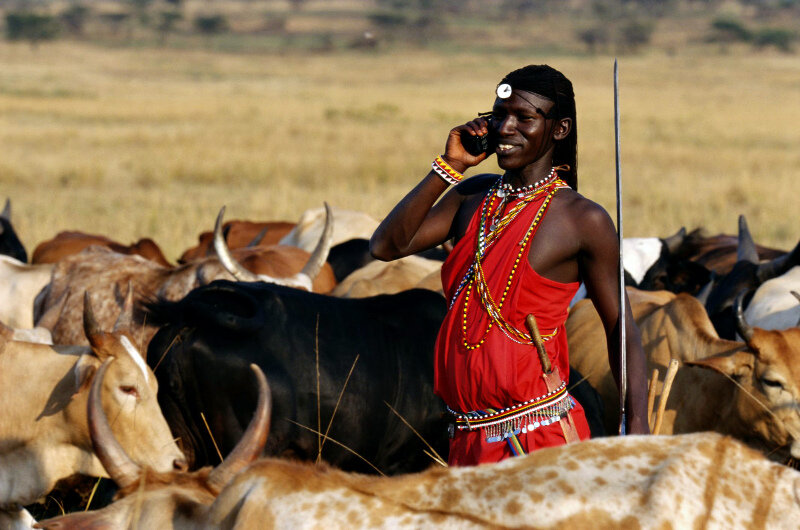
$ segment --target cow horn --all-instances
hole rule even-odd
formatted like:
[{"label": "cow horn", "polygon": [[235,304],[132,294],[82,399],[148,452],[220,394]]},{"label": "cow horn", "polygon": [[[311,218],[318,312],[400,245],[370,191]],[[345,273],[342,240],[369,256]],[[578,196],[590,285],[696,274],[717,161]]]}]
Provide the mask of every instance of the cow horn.
[{"label": "cow horn", "polygon": [[759,264],[759,258],[754,241],[750,232],[744,215],[740,215],[738,219],[739,230],[738,232],[737,261],[747,261],[755,264]]},{"label": "cow horn", "polygon": [[333,217],[331,209],[327,202],[324,202],[325,212],[325,224],[319,240],[311,256],[301,272],[307,276],[312,280],[316,278],[327,260],[328,255],[330,250],[333,236]]},{"label": "cow horn", "polygon": [[257,282],[262,281],[262,278],[243,267],[231,254],[221,230],[222,222],[225,210],[225,205],[220,210],[215,223],[213,244],[219,259],[224,268],[238,281]]},{"label": "cow horn", "polygon": [[767,262],[759,264],[756,274],[759,281],[763,283],[768,280],[783,274],[795,265],[800,264],[800,241],[790,253],[785,254]]},{"label": "cow horn", "polygon": [[747,292],[746,290],[742,290],[737,296],[734,303],[734,310],[737,330],[740,336],[744,339],[745,343],[749,344],[753,336],[753,328],[745,320],[743,308],[743,299]]},{"label": "cow horn", "polygon": [[676,253],[683,242],[686,235],[686,231],[685,227],[681,227],[681,229],[677,232],[671,236],[662,239],[663,244],[667,249],[670,254]]},{"label": "cow horn", "polygon": [[133,316],[133,285],[131,281],[129,281],[125,298],[119,315],[113,328],[114,332],[119,332],[126,331],[130,332],[133,328],[134,323]]},{"label": "cow horn", "polygon": [[102,406],[101,394],[103,381],[107,369],[114,358],[110,358],[105,360],[95,375],[89,395],[87,409],[89,430],[94,450],[98,458],[105,468],[109,475],[120,488],[125,488],[137,482],[141,473],[140,467],[130,459],[114,436]]},{"label": "cow horn", "polygon": [[261,242],[265,236],[270,226],[266,226],[245,246],[248,248],[257,247]]},{"label": "cow horn", "polygon": [[103,333],[95,317],[91,302],[90,292],[87,289],[84,294],[83,326],[86,337],[92,346],[99,346],[101,342],[100,338]]},{"label": "cow horn", "polygon": [[713,289],[716,279],[716,275],[712,272],[708,283],[704,286],[701,289],[696,296],[697,300],[701,302],[704,306],[706,305],[710,294]]},{"label": "cow horn", "polygon": [[7,198],[4,208],[0,216],[8,221],[10,221],[11,213],[11,209],[10,198]]},{"label": "cow horn", "polygon": [[221,464],[210,473],[208,480],[208,484],[212,489],[221,490],[231,479],[237,473],[254,460],[259,457],[263,450],[269,433],[272,404],[270,389],[263,371],[254,363],[249,366],[256,376],[259,394],[257,406],[252,419],[241,439]]}]

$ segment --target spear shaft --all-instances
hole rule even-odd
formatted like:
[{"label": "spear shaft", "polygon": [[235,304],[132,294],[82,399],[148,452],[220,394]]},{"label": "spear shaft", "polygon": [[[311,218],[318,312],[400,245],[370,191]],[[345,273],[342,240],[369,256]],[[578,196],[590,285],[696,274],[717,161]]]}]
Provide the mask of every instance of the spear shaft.
[{"label": "spear shaft", "polygon": [[614,100],[616,171],[616,200],[619,255],[619,336],[620,366],[620,418],[619,435],[626,435],[626,412],[625,405],[627,390],[626,336],[626,312],[623,255],[623,245],[622,190],[620,156],[620,121],[619,98],[618,63],[615,57],[614,66]]}]

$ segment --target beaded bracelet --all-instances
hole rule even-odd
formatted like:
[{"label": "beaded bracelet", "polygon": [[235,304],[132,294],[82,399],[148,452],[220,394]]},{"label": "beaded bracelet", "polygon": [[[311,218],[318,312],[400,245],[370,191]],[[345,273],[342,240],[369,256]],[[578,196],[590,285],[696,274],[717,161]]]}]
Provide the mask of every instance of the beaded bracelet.
[{"label": "beaded bracelet", "polygon": [[446,182],[453,185],[457,184],[464,179],[464,175],[461,173],[453,169],[450,165],[445,162],[441,156],[437,156],[435,160],[432,163],[432,169]]}]

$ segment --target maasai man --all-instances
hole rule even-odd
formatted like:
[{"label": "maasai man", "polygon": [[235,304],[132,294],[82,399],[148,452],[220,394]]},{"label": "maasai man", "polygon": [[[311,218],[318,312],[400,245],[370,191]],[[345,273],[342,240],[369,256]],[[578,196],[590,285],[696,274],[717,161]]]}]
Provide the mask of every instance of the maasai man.
[{"label": "maasai man", "polygon": [[[450,465],[475,465],[590,436],[582,407],[562,387],[556,388],[545,379],[542,364],[526,326],[526,315],[533,314],[538,324],[548,359],[566,382],[569,366],[565,326],[569,302],[583,281],[606,329],[610,365],[619,384],[619,309],[618,242],[614,225],[604,208],[577,193],[577,140],[575,101],[571,82],[561,73],[547,65],[531,65],[510,73],[498,84],[492,112],[450,130],[444,153],[433,162],[431,172],[387,215],[370,240],[370,251],[376,259],[393,260],[453,240],[454,246],[441,271],[449,309],[438,336],[435,354],[435,389],[454,414],[449,457]],[[647,433],[645,360],[640,337],[629,308],[626,313],[627,353],[627,433]],[[504,175],[483,174],[464,180],[463,172],[486,159],[493,152]],[[494,146],[488,153],[470,154],[462,143],[462,136],[487,136]],[[456,185],[437,202],[450,184]]]}]

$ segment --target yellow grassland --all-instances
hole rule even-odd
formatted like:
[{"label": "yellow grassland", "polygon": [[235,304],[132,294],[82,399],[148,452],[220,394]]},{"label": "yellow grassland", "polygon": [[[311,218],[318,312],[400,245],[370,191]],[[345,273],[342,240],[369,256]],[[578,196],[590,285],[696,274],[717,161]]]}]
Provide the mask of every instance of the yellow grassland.
[{"label": "yellow grassland", "polygon": [[[614,218],[613,57],[568,57],[481,55],[408,50],[373,54],[342,51],[326,55],[232,54],[166,49],[109,49],[60,40],[35,50],[24,44],[0,43],[0,200],[11,197],[14,223],[30,253],[37,243],[65,229],[101,233],[126,243],[147,235],[157,241],[171,260],[194,243],[199,232],[209,229],[220,206],[227,205],[228,217],[256,220],[295,220],[304,209],[328,203],[382,216],[427,172],[431,159],[441,152],[449,128],[491,107],[494,86],[505,73],[528,62],[548,62],[565,72],[575,85],[579,109],[580,192],[604,205]],[[625,236],[666,236],[681,227],[706,227],[710,233],[735,233],[737,214],[744,213],[758,242],[789,249],[799,240],[797,186],[800,168],[800,56],[769,53],[714,55],[654,52],[620,59]],[[494,161],[469,171],[495,171]]]}]

